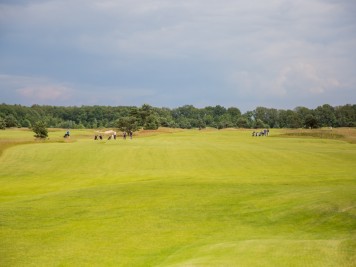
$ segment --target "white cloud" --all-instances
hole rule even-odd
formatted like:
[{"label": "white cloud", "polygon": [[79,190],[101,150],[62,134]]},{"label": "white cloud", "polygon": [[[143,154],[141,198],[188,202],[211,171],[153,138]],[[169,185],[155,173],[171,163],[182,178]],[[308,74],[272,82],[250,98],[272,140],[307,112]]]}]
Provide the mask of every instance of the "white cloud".
[{"label": "white cloud", "polygon": [[132,87],[99,86],[85,85],[62,84],[42,77],[21,76],[0,74],[0,94],[5,96],[9,99],[11,103],[22,103],[27,105],[38,104],[69,105],[94,105],[98,104],[107,105],[140,105],[145,103],[144,98],[156,98],[158,93],[154,90],[146,88]]},{"label": "white cloud", "polygon": [[45,78],[25,76],[5,75],[0,75],[0,84],[1,92],[8,91],[7,93],[12,92],[12,95],[16,96],[19,100],[24,99],[33,103],[56,103],[54,102],[70,99],[73,93],[73,88],[69,87],[69,86],[53,82]]},{"label": "white cloud", "polygon": [[24,87],[16,90],[17,93],[22,97],[29,99],[36,100],[41,102],[48,101],[52,101],[65,100],[70,98],[71,96],[70,88],[58,85],[38,85],[40,86],[32,87]]},{"label": "white cloud", "polygon": [[280,93],[283,95],[289,95],[307,94],[308,96],[319,95],[319,96],[329,90],[335,90],[343,86],[336,78],[325,75],[325,73],[321,73],[316,67],[312,65],[307,63],[299,62],[299,63],[283,68],[280,72],[277,78],[275,87],[278,93]]}]

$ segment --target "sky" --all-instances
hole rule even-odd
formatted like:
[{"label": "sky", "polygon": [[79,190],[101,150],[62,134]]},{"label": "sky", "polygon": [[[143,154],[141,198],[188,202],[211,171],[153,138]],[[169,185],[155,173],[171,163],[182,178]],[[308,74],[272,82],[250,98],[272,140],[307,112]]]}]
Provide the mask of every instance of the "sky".
[{"label": "sky", "polygon": [[189,104],[198,107],[213,106],[238,107],[242,111],[252,110],[259,106],[286,109],[292,109],[298,106],[313,108],[323,104],[335,105],[356,104],[356,1],[348,0],[147,0],[0,0],[0,103],[28,105],[39,104],[66,106],[96,105],[117,106],[140,106],[146,103],[153,106],[173,108]]}]

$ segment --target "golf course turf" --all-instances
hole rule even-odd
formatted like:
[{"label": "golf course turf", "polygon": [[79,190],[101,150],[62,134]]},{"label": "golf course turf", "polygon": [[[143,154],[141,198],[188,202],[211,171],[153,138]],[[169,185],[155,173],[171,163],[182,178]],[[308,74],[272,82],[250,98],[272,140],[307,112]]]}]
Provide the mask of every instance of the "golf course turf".
[{"label": "golf course turf", "polygon": [[[135,133],[133,139],[93,140],[94,130],[72,130],[70,139],[63,140],[64,129],[51,130],[47,141],[35,141],[30,130],[8,129],[0,132],[0,266],[244,266],[356,266],[356,145],[340,139],[319,138],[312,136],[284,134],[281,130],[272,130],[269,137],[251,137],[252,130],[184,130],[164,129]],[[356,129],[348,129],[354,136]]]}]

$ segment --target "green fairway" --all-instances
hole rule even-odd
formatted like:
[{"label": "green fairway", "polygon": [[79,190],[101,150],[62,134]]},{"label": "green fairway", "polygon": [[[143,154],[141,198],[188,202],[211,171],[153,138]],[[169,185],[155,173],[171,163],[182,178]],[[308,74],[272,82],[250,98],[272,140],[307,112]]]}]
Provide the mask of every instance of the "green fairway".
[{"label": "green fairway", "polygon": [[32,131],[15,129],[0,132],[0,266],[243,266],[356,266],[356,145],[342,141],[304,136],[287,138],[272,129],[270,137],[251,137],[251,131],[237,130],[164,130],[138,134],[131,139],[93,141],[93,130],[72,130],[71,140],[62,140],[63,130],[51,131],[47,142],[34,141]]}]

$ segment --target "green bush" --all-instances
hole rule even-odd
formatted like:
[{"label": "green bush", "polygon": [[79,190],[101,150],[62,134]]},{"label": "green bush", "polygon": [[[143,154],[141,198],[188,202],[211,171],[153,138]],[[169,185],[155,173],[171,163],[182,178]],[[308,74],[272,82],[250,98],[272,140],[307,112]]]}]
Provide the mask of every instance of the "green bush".
[{"label": "green bush", "polygon": [[48,131],[44,122],[42,121],[38,121],[33,125],[32,129],[35,134],[34,137],[39,138],[47,138],[48,136]]}]

